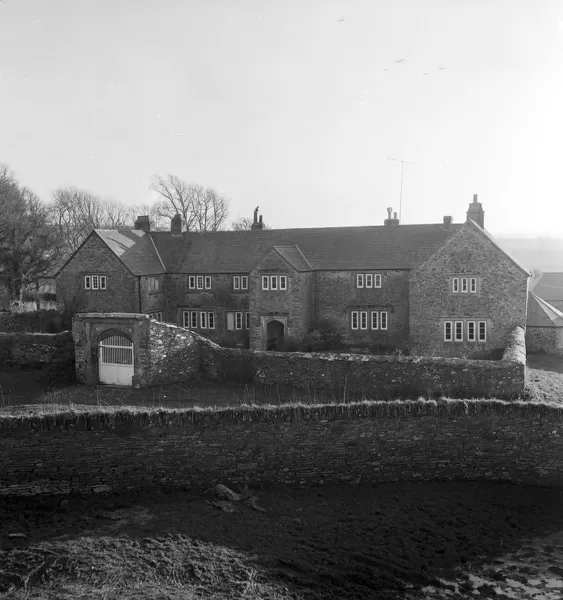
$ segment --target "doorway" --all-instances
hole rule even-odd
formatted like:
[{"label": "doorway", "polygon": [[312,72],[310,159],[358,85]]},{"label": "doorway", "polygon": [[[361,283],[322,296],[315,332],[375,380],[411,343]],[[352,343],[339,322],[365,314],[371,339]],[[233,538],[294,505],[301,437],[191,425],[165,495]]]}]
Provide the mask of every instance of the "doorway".
[{"label": "doorway", "polygon": [[269,351],[276,351],[281,349],[283,344],[285,327],[283,323],[277,320],[273,320],[268,322],[266,328],[267,345],[266,349]]},{"label": "doorway", "polygon": [[133,347],[132,341],[122,335],[113,335],[102,340],[99,347],[99,382],[103,384],[125,386],[132,386],[132,380],[134,372]]}]

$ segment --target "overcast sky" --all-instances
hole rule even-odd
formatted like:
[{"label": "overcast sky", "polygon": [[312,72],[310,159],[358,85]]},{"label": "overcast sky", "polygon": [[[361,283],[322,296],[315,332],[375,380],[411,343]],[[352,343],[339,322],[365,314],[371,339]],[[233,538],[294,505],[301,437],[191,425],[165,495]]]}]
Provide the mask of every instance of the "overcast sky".
[{"label": "overcast sky", "polygon": [[268,225],[282,227],[382,224],[389,205],[398,211],[401,165],[386,156],[415,162],[405,166],[402,223],[440,222],[444,214],[462,222],[474,192],[484,204],[486,228],[494,234],[563,235],[563,1],[552,0],[0,0],[0,163],[7,163],[24,183],[47,200],[55,188],[69,183],[127,203],[151,202],[150,176],[171,173],[187,180],[212,186],[231,200],[231,216],[250,215],[257,204]]}]

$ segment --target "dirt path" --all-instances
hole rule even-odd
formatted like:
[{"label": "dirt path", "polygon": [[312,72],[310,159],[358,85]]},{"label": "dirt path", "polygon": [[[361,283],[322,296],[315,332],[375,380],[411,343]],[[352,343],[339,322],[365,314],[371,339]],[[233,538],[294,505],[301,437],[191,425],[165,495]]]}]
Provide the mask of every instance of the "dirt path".
[{"label": "dirt path", "polygon": [[220,509],[212,504],[214,497],[185,492],[134,494],[127,496],[70,497],[66,500],[0,499],[0,593],[11,599],[56,598],[155,599],[168,598],[276,598],[280,600],[436,598],[497,597],[490,588],[500,588],[507,598],[525,598],[524,579],[538,580],[535,589],[544,591],[535,600],[554,600],[547,592],[561,593],[563,566],[561,533],[563,529],[563,491],[518,485],[467,483],[399,483],[374,486],[312,487],[304,489],[266,488],[255,490],[257,506],[235,501]]}]

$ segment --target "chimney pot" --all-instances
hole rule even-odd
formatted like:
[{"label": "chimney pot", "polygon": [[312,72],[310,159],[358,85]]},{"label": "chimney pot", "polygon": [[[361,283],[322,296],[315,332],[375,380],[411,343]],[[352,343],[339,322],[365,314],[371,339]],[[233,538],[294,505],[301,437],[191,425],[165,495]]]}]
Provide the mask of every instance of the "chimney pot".
[{"label": "chimney pot", "polygon": [[473,203],[477,203],[478,199],[478,194],[473,194]]},{"label": "chimney pot", "polygon": [[394,212],[393,214],[393,218],[396,219],[397,219],[397,212]]},{"label": "chimney pot", "polygon": [[467,218],[472,220],[484,229],[484,211],[481,203],[476,199],[478,198],[477,194],[473,194],[473,202],[469,206],[467,213]]}]

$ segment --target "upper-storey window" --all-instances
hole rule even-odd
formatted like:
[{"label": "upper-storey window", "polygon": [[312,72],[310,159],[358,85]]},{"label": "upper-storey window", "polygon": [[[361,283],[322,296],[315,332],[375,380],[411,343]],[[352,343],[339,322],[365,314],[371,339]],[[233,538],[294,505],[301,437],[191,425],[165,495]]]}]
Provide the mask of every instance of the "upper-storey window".
[{"label": "upper-storey window", "polygon": [[380,273],[357,273],[356,276],[356,288],[382,288],[382,277]]},{"label": "upper-storey window", "polygon": [[158,277],[150,276],[152,277],[148,277],[147,281],[148,285],[148,289],[149,293],[155,293],[159,291],[160,287],[160,282]]},{"label": "upper-storey window", "polygon": [[267,290],[276,291],[280,290],[283,291],[287,290],[288,282],[287,275],[262,275],[261,279],[262,283],[262,290]]},{"label": "upper-storey window", "polygon": [[248,276],[234,276],[233,279],[233,289],[236,290],[241,290],[245,291],[248,290]]},{"label": "upper-storey window", "polygon": [[107,290],[107,279],[105,275],[92,274],[84,276],[84,288],[88,290]]},{"label": "upper-storey window", "polygon": [[451,277],[451,287],[452,293],[472,293],[476,294],[478,291],[478,277]]},{"label": "upper-storey window", "polygon": [[207,290],[211,289],[212,285],[212,276],[206,276],[200,275],[196,276],[191,274],[188,278],[188,289],[193,290],[201,290],[205,289]]}]

